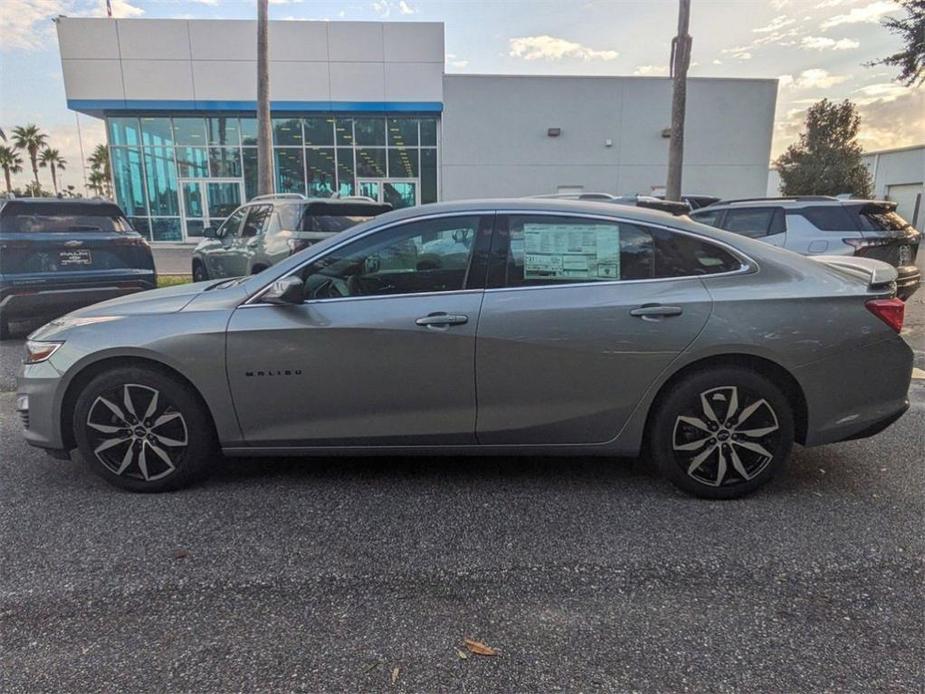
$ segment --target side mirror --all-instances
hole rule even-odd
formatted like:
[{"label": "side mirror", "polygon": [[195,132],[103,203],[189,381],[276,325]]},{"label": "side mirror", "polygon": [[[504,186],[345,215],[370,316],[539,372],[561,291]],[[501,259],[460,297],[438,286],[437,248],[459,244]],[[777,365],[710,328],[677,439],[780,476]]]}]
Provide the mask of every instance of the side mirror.
[{"label": "side mirror", "polygon": [[216,230],[211,226],[207,226],[209,227],[204,227],[203,232],[203,237],[208,238],[216,238]]},{"label": "side mirror", "polygon": [[302,304],[304,300],[304,286],[303,281],[299,278],[291,275],[282,278],[274,282],[266,292],[262,295],[261,300],[268,303],[286,305]]}]

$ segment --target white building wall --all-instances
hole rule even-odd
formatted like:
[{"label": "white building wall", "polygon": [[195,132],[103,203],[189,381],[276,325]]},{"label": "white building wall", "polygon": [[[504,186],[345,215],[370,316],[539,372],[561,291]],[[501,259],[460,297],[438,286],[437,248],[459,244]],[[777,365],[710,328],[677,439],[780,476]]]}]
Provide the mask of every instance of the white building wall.
[{"label": "white building wall", "polygon": [[[668,139],[661,135],[670,122],[671,83],[667,78],[492,76],[447,75],[444,80],[444,109],[442,129],[442,198],[447,199],[500,195],[507,196],[553,193],[560,187],[579,186],[585,190],[618,193],[647,193],[664,186],[667,175]],[[683,190],[692,193],[709,193],[725,197],[759,195],[765,192],[777,87],[776,80],[693,79],[689,80]],[[548,128],[561,128],[560,137],[548,137]]]},{"label": "white building wall", "polygon": [[[187,102],[186,107],[210,108],[209,102],[252,102],[256,100],[256,21],[238,20],[117,19],[61,17],[57,25],[67,99],[74,109],[92,111],[132,107],[132,102],[157,101]],[[331,102],[366,103],[443,102],[444,31],[442,23],[316,22],[274,21],[270,23],[271,101],[317,103]]]}]

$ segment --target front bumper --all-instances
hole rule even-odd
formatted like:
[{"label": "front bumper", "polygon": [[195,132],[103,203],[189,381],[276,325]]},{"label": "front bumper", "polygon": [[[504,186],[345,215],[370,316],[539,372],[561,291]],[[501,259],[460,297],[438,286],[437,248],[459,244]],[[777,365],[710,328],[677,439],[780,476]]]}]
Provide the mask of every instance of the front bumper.
[{"label": "front bumper", "polygon": [[27,443],[40,448],[60,451],[67,448],[62,439],[59,402],[63,394],[59,392],[63,385],[62,374],[48,361],[35,364],[23,364],[18,372],[16,401],[18,413],[23,427],[22,432]]}]

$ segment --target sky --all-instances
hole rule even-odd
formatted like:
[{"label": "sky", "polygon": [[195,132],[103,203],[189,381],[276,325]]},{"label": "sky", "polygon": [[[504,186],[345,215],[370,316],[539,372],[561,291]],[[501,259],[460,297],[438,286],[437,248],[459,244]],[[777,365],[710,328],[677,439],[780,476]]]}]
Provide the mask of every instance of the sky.
[{"label": "sky", "polygon": [[[861,144],[868,150],[925,144],[925,88],[910,89],[896,83],[894,68],[869,63],[901,49],[899,39],[880,25],[883,17],[903,15],[893,0],[692,0],[691,29],[693,43],[691,76],[778,78],[779,84],[772,159],[797,138],[807,107],[822,98],[853,100],[862,114]],[[670,41],[678,26],[676,0],[365,0],[336,2],[325,0],[270,0],[270,19],[345,21],[353,20],[440,21],[445,23],[446,69],[447,73],[561,74],[588,75],[667,75]],[[0,0],[0,125],[8,135],[11,127],[33,121],[50,134],[50,142],[69,162],[62,181],[82,188],[77,122],[66,104],[53,16],[105,16],[105,0]],[[111,0],[115,17],[254,18],[256,0]],[[85,154],[105,139],[101,120],[82,115],[79,120]],[[30,177],[28,162],[14,183],[23,185]]]}]

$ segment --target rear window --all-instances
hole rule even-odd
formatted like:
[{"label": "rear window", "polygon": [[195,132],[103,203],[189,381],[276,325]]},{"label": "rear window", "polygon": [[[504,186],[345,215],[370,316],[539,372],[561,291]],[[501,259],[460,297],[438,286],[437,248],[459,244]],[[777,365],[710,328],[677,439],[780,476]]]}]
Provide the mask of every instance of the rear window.
[{"label": "rear window", "polygon": [[12,201],[6,204],[0,212],[0,232],[65,232],[69,233],[82,232],[127,232],[133,230],[118,206],[109,204],[51,203],[19,203]]},{"label": "rear window", "polygon": [[853,231],[856,227],[847,210],[840,206],[833,205],[831,206],[822,206],[808,207],[799,211],[809,222],[818,229],[825,231]]},{"label": "rear window", "polygon": [[343,231],[351,227],[374,218],[378,215],[391,210],[391,205],[366,204],[362,203],[353,204],[347,203],[321,203],[315,202],[305,207],[300,229],[304,231],[335,233]]},{"label": "rear window", "polygon": [[878,231],[902,231],[911,225],[896,212],[887,208],[877,207],[869,207],[861,210],[860,215],[861,226],[863,230]]}]

